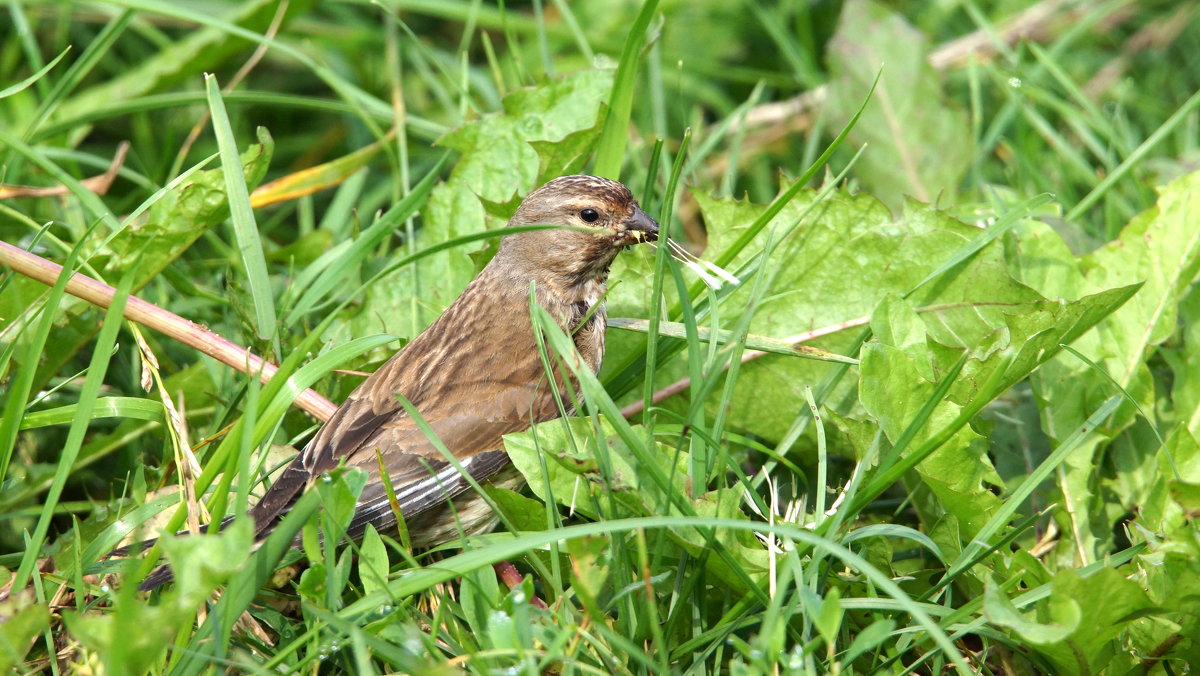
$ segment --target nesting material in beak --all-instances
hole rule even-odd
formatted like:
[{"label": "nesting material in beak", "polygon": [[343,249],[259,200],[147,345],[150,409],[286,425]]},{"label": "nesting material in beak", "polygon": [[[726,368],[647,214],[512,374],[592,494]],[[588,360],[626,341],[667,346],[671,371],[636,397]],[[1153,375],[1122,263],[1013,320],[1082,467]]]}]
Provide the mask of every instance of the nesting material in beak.
[{"label": "nesting material in beak", "polygon": [[639,207],[635,207],[633,215],[628,219],[624,223],[628,233],[636,242],[652,242],[658,239],[659,226],[657,222],[647,214]]}]

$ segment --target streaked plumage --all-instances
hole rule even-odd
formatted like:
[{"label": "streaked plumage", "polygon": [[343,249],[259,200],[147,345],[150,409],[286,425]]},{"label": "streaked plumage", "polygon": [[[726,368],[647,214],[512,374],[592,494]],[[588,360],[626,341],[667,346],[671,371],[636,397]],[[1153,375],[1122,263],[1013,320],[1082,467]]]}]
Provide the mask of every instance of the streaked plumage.
[{"label": "streaked plumage", "polygon": [[[602,300],[610,265],[622,247],[657,238],[657,223],[643,212],[626,187],[614,181],[591,176],[565,176],[549,182],[526,197],[508,225],[550,224],[587,227],[593,230],[548,229],[505,236],[496,255],[440,317],[357,388],[274,483],[251,511],[259,538],[265,536],[313,481],[342,462],[370,474],[348,534],[358,538],[368,522],[381,531],[395,526],[395,518],[378,471],[377,453],[382,456],[415,547],[432,546],[456,537],[460,527],[469,534],[490,527],[495,518],[397,401],[396,392],[409,399],[459,462],[476,480],[514,485],[518,480],[503,449],[501,436],[559,416],[534,337],[529,312],[529,288],[535,283],[537,302],[571,335],[583,361],[596,372],[603,356],[606,315]],[[147,590],[171,579],[165,566],[150,576],[141,586]]]}]

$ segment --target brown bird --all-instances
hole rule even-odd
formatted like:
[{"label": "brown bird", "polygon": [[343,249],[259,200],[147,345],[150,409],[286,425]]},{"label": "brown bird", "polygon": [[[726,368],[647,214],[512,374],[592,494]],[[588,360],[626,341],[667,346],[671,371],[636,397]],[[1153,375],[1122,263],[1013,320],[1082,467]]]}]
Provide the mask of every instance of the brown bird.
[{"label": "brown bird", "polygon": [[[496,523],[496,516],[409,416],[395,395],[408,399],[468,474],[477,481],[513,487],[522,482],[503,449],[502,435],[527,429],[531,424],[558,418],[559,412],[535,339],[528,305],[531,283],[536,290],[536,301],[573,340],[583,362],[596,373],[601,365],[607,321],[603,299],[611,263],[625,246],[657,239],[658,224],[641,209],[623,184],[594,176],[574,175],[553,179],[527,196],[509,222],[509,226],[548,224],[576,227],[529,231],[503,236],[497,254],[444,313],[354,391],[249,511],[261,540],[321,474],[344,464],[367,471],[369,479],[359,498],[347,536],[358,539],[369,523],[379,531],[396,526],[396,519],[378,469],[381,456],[415,547],[429,547],[452,540],[461,530],[468,534],[485,531]],[[142,582],[141,589],[152,589],[172,579],[170,569],[163,565]],[[555,375],[560,384],[568,380],[560,373]]]}]

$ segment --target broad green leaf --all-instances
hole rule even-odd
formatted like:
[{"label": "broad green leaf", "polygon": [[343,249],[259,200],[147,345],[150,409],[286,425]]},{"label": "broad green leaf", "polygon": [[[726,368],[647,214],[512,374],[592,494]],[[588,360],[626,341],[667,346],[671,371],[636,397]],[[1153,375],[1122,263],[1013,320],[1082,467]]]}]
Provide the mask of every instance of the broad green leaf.
[{"label": "broad green leaf", "polygon": [[[1061,439],[1115,390],[1109,376],[1148,412],[1158,405],[1147,360],[1175,330],[1179,301],[1200,270],[1200,232],[1195,223],[1195,214],[1200,212],[1200,171],[1176,179],[1161,189],[1157,204],[1131,221],[1114,241],[1085,256],[1074,258],[1057,235],[1044,226],[1029,225],[1020,240],[1020,255],[1012,257],[1016,274],[1050,297],[1067,297],[1141,282],[1145,286],[1127,303],[1072,346],[1106,372],[1101,373],[1072,355],[1060,355],[1040,369],[1031,380],[1042,411],[1042,427],[1052,439]],[[1072,528],[1084,563],[1098,555],[1098,543],[1108,538],[1108,525],[1092,522],[1102,507],[1095,494],[1095,455],[1103,440],[1098,438],[1066,460],[1063,486]],[[1110,424],[1113,434],[1133,423],[1137,409],[1126,402]],[[1194,410],[1180,411],[1183,419],[1193,419]]]},{"label": "broad green leaf", "polygon": [[387,549],[378,533],[372,525],[368,524],[363,536],[359,551],[358,570],[359,576],[364,592],[369,593],[386,587],[390,567]]},{"label": "broad green leaf", "polygon": [[[1099,673],[1115,652],[1123,649],[1115,639],[1120,633],[1128,628],[1135,613],[1149,607],[1149,601],[1139,585],[1112,568],[1103,568],[1091,576],[1083,577],[1073,570],[1063,570],[1053,578],[1051,595],[1045,605],[1039,608],[1039,617],[1046,615],[1051,622],[1072,629],[1058,640],[1034,646],[1055,666],[1054,674]],[[1073,617],[1080,619],[1072,628],[1068,620]]]},{"label": "broad green leaf", "polygon": [[[631,462],[628,452],[622,453],[620,448],[613,448],[608,454],[610,466],[603,471],[593,447],[596,440],[592,432],[590,419],[568,418],[537,425],[528,431],[504,436],[505,447],[515,466],[526,479],[534,494],[544,501],[550,498],[547,484],[558,502],[585,516],[596,519],[602,512],[601,500],[618,502],[631,513],[646,514],[645,502],[649,497],[639,493],[645,484]],[[546,472],[544,476],[539,455],[546,460]],[[621,444],[621,439],[614,439],[615,444]],[[686,472],[679,472],[680,477],[686,476]],[[611,485],[605,488],[606,479]]]},{"label": "broad green leaf", "polygon": [[1146,652],[1157,650],[1161,651],[1163,646],[1175,646],[1166,656],[1178,658],[1188,664],[1195,663],[1195,643],[1189,640],[1177,642],[1179,636],[1188,637],[1200,636],[1200,617],[1194,610],[1200,602],[1200,558],[1192,526],[1186,526],[1159,552],[1145,554],[1137,560],[1140,575],[1135,579],[1145,590],[1156,611],[1154,620],[1133,623],[1128,630],[1135,650]]},{"label": "broad green leaf", "polygon": [[[613,518],[657,513],[680,514],[677,506],[663,507],[669,503],[655,482],[649,479],[647,469],[639,466],[635,455],[607,421],[603,419],[597,436],[592,419],[569,418],[537,425],[529,431],[505,436],[505,449],[538,498],[549,500],[548,483],[558,504],[591,518]],[[690,501],[696,516],[724,519],[746,519],[741,507],[743,495],[740,488],[718,490],[700,494]],[[718,534],[717,539],[731,552],[747,574],[756,575],[767,569],[767,552],[757,540],[726,531]],[[650,450],[649,457],[660,466],[658,470],[670,478],[673,490],[690,496],[688,472],[689,456],[662,443]],[[691,553],[698,554],[709,546],[707,537],[698,530],[688,528],[674,532],[676,541]],[[742,582],[721,557],[711,556],[708,560],[709,569],[729,584],[741,586]],[[544,457],[547,475],[541,470]]]},{"label": "broad green leaf", "polygon": [[1182,344],[1178,343],[1164,346],[1160,349],[1160,353],[1170,366],[1174,376],[1171,391],[1171,402],[1179,419],[1185,422],[1189,431],[1193,434],[1200,434],[1200,293],[1189,293],[1183,298],[1178,307]]},{"label": "broad green leaf", "polygon": [[23,663],[27,652],[32,646],[37,635],[48,629],[52,620],[49,605],[35,601],[33,590],[25,590],[0,601],[0,614],[3,618],[4,631],[0,633],[0,669],[6,672],[15,671],[17,665]]},{"label": "broad green leaf", "polygon": [[845,613],[840,604],[840,593],[837,588],[832,587],[821,602],[819,611],[813,620],[819,634],[829,645],[834,645]]},{"label": "broad green leaf", "polygon": [[[939,507],[958,517],[960,526],[968,537],[975,533],[999,504],[998,498],[985,485],[1001,486],[1002,482],[990,463],[984,438],[964,426],[945,444],[916,467],[922,479],[937,499]],[[877,420],[885,433],[894,441],[907,429],[934,390],[936,382],[925,380],[918,371],[916,363],[895,347],[873,342],[865,346],[862,353],[860,395],[862,403]],[[935,409],[928,422],[908,447],[910,451],[948,425],[960,414],[961,406],[944,400]],[[923,520],[932,524],[937,515],[925,514]]]},{"label": "broad green leaf", "polygon": [[466,572],[462,578],[460,586],[460,594],[464,617],[469,627],[478,635],[482,637],[485,633],[487,625],[487,617],[491,609],[500,605],[502,593],[494,568],[490,566],[484,566]]},{"label": "broad green leaf", "polygon": [[515,491],[492,485],[484,485],[483,487],[504,513],[509,522],[513,524],[517,529],[524,531],[540,530],[546,528],[546,508],[543,503],[525,496]]},{"label": "broad green leaf", "polygon": [[168,561],[174,563],[175,581],[168,593],[173,603],[185,607],[198,607],[219,586],[244,564],[252,552],[253,530],[250,520],[242,519],[234,522],[217,533],[198,536],[181,536],[162,538],[161,543]]},{"label": "broad green leaf", "polygon": [[939,77],[927,61],[927,38],[897,13],[873,0],[849,0],[844,6],[839,26],[826,51],[831,78],[828,87],[828,122],[836,129],[855,113],[878,74],[881,74],[872,99],[849,139],[854,148],[866,144],[868,148],[853,170],[868,190],[893,207],[899,207],[906,195],[928,203],[944,201],[953,197],[974,155],[973,143],[966,115],[944,99]]},{"label": "broad green leaf", "polygon": [[[877,339],[863,348],[859,397],[893,442],[899,438],[932,394],[936,383],[920,371],[929,368],[929,355],[956,354],[965,349],[970,356],[947,400],[939,403],[928,423],[916,435],[906,451],[933,437],[961,413],[962,408],[980,396],[994,397],[1023,378],[1056,353],[1060,344],[1069,343],[1123,303],[1137,287],[1112,290],[1077,300],[1005,302],[998,292],[994,304],[966,305],[934,313],[902,312],[895,307],[905,301],[888,298],[881,305],[872,323]],[[973,536],[1000,502],[983,484],[1003,486],[989,459],[985,439],[966,426],[916,467],[942,508],[956,515],[967,536]],[[997,392],[980,392],[980,384],[998,375],[1000,379]],[[898,338],[904,347],[887,344]],[[935,372],[944,370],[944,365],[934,364]]]},{"label": "broad green leaf", "polygon": [[1056,606],[1057,616],[1049,623],[1041,623],[1022,614],[1003,593],[994,585],[989,583],[985,591],[984,600],[984,613],[990,623],[1013,630],[1026,640],[1036,645],[1044,645],[1060,642],[1079,628],[1081,617],[1079,605],[1068,600]]},{"label": "broad green leaf", "polygon": [[[873,197],[839,192],[817,204],[814,192],[804,191],[771,222],[781,238],[767,266],[778,273],[772,288],[768,290],[750,327],[751,333],[781,339],[868,316],[888,335],[911,329],[913,336],[892,335],[917,362],[915,368],[928,379],[957,360],[957,347],[969,347],[977,360],[1019,344],[1006,324],[1009,314],[1038,310],[1031,305],[1013,310],[1009,305],[1038,302],[1041,296],[1009,275],[1002,248],[994,242],[934,281],[921,286],[907,301],[908,307],[892,305],[888,311],[921,315],[923,327],[874,314],[883,298],[908,294],[945,260],[953,256],[977,237],[980,231],[934,209],[910,202],[898,219]],[[832,365],[769,356],[743,366],[731,405],[731,422],[772,440],[782,436],[798,412],[803,386],[822,382]],[[762,210],[762,206],[728,199],[715,199],[695,192],[709,235],[709,251],[719,252],[735,240]],[[806,344],[841,355],[847,352],[861,329],[856,328],[828,335]],[[749,290],[743,287],[722,304],[735,309],[744,306]],[[973,396],[966,383],[954,390],[954,399],[963,405]],[[848,379],[830,400],[841,401],[851,393]],[[733,267],[748,260],[755,252],[750,250],[734,260]],[[777,405],[761,406],[762,396],[769,396]],[[789,235],[784,233],[794,223],[800,223]]]},{"label": "broad green leaf", "polygon": [[603,537],[588,537],[568,541],[565,546],[571,562],[572,584],[575,592],[589,611],[598,617],[603,617],[596,603],[608,578],[610,566],[609,555],[610,539]]},{"label": "broad green leaf", "polygon": [[[1116,490],[1123,500],[1133,502],[1138,505],[1138,516],[1136,523],[1141,527],[1159,535],[1168,535],[1191,532],[1192,528],[1183,507],[1175,497],[1172,487],[1180,482],[1186,485],[1200,484],[1200,444],[1184,423],[1180,422],[1167,438],[1167,448],[1170,456],[1160,453],[1144,463],[1144,455],[1129,453],[1128,460],[1118,459],[1120,474],[1112,480],[1127,482],[1126,476],[1136,473],[1148,479],[1136,487]],[[1174,477],[1177,470],[1179,477]]]}]

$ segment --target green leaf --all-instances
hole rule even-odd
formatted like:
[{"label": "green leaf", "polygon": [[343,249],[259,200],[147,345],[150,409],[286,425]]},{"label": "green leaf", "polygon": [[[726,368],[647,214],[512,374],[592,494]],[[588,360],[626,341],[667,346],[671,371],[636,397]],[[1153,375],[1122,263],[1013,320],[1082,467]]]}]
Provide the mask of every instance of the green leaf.
[{"label": "green leaf", "polygon": [[341,242],[300,273],[289,289],[289,293],[298,297],[294,305],[285,316],[286,323],[292,323],[316,306],[338,287],[353,279],[353,274],[359,269],[370,254],[425,202],[445,161],[445,155],[405,197],[394,205],[352,241]]},{"label": "green leaf", "polygon": [[[111,396],[97,399],[90,412],[91,419],[112,418],[124,418],[142,420],[162,420],[164,412],[162,403],[151,400],[134,397],[119,397]],[[27,429],[69,423],[73,419],[79,404],[69,404],[64,406],[28,413],[21,418],[20,429]]]},{"label": "green leaf", "polygon": [[603,537],[595,536],[576,539],[568,541],[566,549],[571,561],[572,581],[573,589],[590,613],[597,619],[604,616],[597,604],[597,600],[601,593],[608,578],[610,567],[609,555],[610,539]]},{"label": "green leaf", "polygon": [[[76,412],[60,451],[53,479],[46,494],[42,499],[42,509],[33,532],[25,535],[27,547],[24,552],[16,575],[10,583],[13,589],[21,589],[28,583],[48,533],[55,509],[72,474],[92,416],[92,408],[97,400],[110,364],[118,332],[123,321],[122,315],[135,274],[136,266],[124,275],[115,291],[112,304],[105,310],[104,319],[89,362],[87,380],[81,389]],[[14,423],[19,418],[17,413],[28,391],[19,386],[11,388],[5,403],[6,423]],[[65,287],[65,280],[70,277],[75,249],[70,257],[51,293],[49,303],[53,303]],[[5,478],[12,459],[8,449],[0,445],[0,481]],[[6,425],[0,426],[0,443],[9,441],[9,428],[15,434],[16,424],[10,428]],[[46,307],[42,329],[45,329],[54,312],[53,305]],[[34,365],[27,362],[21,374],[24,378]],[[45,333],[40,332],[38,339],[45,340]]]},{"label": "green leaf", "polygon": [[200,606],[217,587],[223,584],[239,569],[244,565],[252,552],[253,530],[251,522],[245,518],[234,522],[217,533],[194,536],[169,536],[160,541],[175,574],[175,580],[170,590],[165,593],[182,614]]},{"label": "green leaf", "polygon": [[32,590],[27,590],[12,595],[0,602],[0,615],[3,619],[4,632],[0,632],[0,671],[9,672],[15,670],[16,665],[24,663],[26,654],[32,646],[36,636],[49,628],[51,619],[50,609],[47,604],[36,602]]},{"label": "green leaf", "polygon": [[844,6],[837,31],[825,51],[830,73],[827,104],[828,121],[836,128],[853,115],[878,75],[874,95],[848,139],[853,146],[867,145],[866,151],[853,170],[868,190],[893,207],[900,207],[906,195],[928,203],[952,199],[975,154],[966,114],[951,107],[943,96],[939,77],[927,61],[927,38],[891,9],[870,0],[849,0]]},{"label": "green leaf", "polygon": [[492,566],[483,566],[464,573],[460,586],[460,594],[463,611],[467,624],[477,636],[484,637],[486,630],[488,616],[492,609],[500,605],[502,594],[495,570]]},{"label": "green leaf", "polygon": [[1143,453],[1119,456],[1117,460],[1124,471],[1113,480],[1115,490],[1122,499],[1138,505],[1136,524],[1150,531],[1167,535],[1184,534],[1183,543],[1189,543],[1192,528],[1184,505],[1176,498],[1172,486],[1178,482],[1191,487],[1200,484],[1200,443],[1181,421],[1167,437],[1168,454],[1159,453],[1153,462],[1142,462]]},{"label": "green leaf", "polygon": [[[932,208],[910,202],[898,219],[871,196],[837,193],[818,204],[814,191],[802,191],[771,223],[783,236],[766,265],[778,274],[751,325],[751,332],[781,340],[819,328],[834,327],[870,314],[873,328],[914,360],[913,368],[927,380],[958,358],[957,347],[969,347],[976,359],[985,360],[991,353],[1021,346],[1017,338],[1033,336],[1055,320],[1039,311],[1054,311],[1053,305],[1011,276],[998,241],[976,249],[980,231]],[[795,408],[786,405],[766,407],[756,404],[764,392],[779,402],[802,401],[802,386],[823,380],[830,372],[827,364],[768,356],[743,367],[731,404],[731,422],[766,438],[779,439],[792,424]],[[735,242],[764,209],[759,205],[727,199],[714,199],[698,192],[696,196],[710,237],[709,250],[719,251]],[[846,354],[857,339],[858,329],[835,331],[806,344],[836,354]],[[976,252],[932,282],[921,284],[946,260],[957,257],[964,248]],[[1007,380],[1036,365],[1038,350],[1059,349],[1040,340]],[[1008,317],[1019,313],[1042,318],[1036,325],[1010,327]],[[738,309],[747,301],[749,289],[739,289],[721,304]],[[965,404],[972,396],[967,379],[953,398]],[[829,398],[836,402],[851,394],[848,381]],[[885,298],[910,294],[907,303],[880,305]],[[733,261],[733,266],[750,261],[755,252],[747,251]],[[677,378],[678,371],[667,371],[661,380]],[[1077,317],[1082,326],[1093,318]],[[1075,327],[1066,327],[1064,335],[1075,333]],[[787,236],[787,227],[799,223]],[[969,363],[968,374],[977,367]]]},{"label": "green leaf", "polygon": [[[1117,392],[1108,376],[1147,412],[1159,408],[1148,360],[1176,330],[1179,303],[1200,270],[1200,229],[1196,228],[1194,215],[1200,212],[1200,171],[1176,179],[1162,189],[1156,205],[1133,219],[1114,241],[1078,259],[1072,255],[1058,235],[1045,226],[1026,224],[1020,238],[1020,256],[1013,258],[1016,274],[1049,297],[1068,297],[1139,283],[1144,285],[1123,307],[1098,324],[1097,329],[1072,345],[1105,372],[1107,376],[1071,355],[1058,356],[1038,371],[1031,380],[1041,412],[1043,430],[1056,441],[1077,426],[1105,399]],[[1063,487],[1074,534],[1085,563],[1093,559],[1109,536],[1095,491],[1095,456],[1103,441],[1098,437],[1067,459]],[[1110,436],[1130,426],[1136,418],[1136,406],[1125,402],[1111,422]],[[1179,413],[1188,420],[1197,419],[1194,408]]]},{"label": "green leaf", "polygon": [[818,612],[813,619],[813,623],[820,635],[828,645],[835,645],[838,633],[844,614],[840,601],[840,593],[837,587],[831,587],[822,601]]},{"label": "green leaf", "polygon": [[0,99],[6,98],[22,91],[38,81],[57,65],[66,55],[72,49],[70,44],[50,62],[35,73],[20,81],[0,90]]},{"label": "green leaf", "polygon": [[895,628],[896,622],[887,618],[873,622],[864,629],[858,632],[841,660],[845,664],[851,663],[860,656],[884,642]]},{"label": "green leaf", "polygon": [[540,530],[546,527],[546,509],[542,503],[509,489],[499,487],[488,484],[483,487],[505,514],[509,522],[522,531]]},{"label": "green leaf", "polygon": [[[1091,576],[1083,577],[1073,570],[1063,570],[1053,577],[1051,597],[1038,609],[1039,617],[1047,617],[1055,624],[1073,629],[1059,639],[1035,647],[1055,666],[1054,673],[1098,673],[1115,652],[1124,649],[1115,639],[1128,628],[1136,613],[1149,607],[1149,601],[1139,584],[1110,568],[1103,568]],[[1072,627],[1071,618],[1080,618]]]},{"label": "green leaf", "polygon": [[[979,406],[978,397],[992,398],[1022,379],[1057,352],[1061,344],[1071,342],[1126,301],[1137,288],[1115,289],[1074,301],[1032,301],[1005,303],[1001,287],[991,289],[995,305],[967,305],[929,313],[903,312],[898,309],[899,299],[886,299],[878,311],[877,339],[864,347],[860,378],[860,395],[863,406],[874,415],[889,438],[896,442],[934,391],[936,383],[925,374],[945,371],[938,354],[953,355],[965,350],[970,357],[946,400],[938,405],[929,421],[913,440],[918,445],[929,440],[959,416],[967,405]],[[983,437],[964,426],[941,448],[922,460],[916,468],[943,508],[955,515],[968,538],[974,535],[1000,503],[983,484],[1003,485],[991,464]],[[994,391],[982,391],[981,384],[998,378]],[[901,346],[887,344],[899,338]],[[978,278],[982,291],[987,282]]]},{"label": "green leaf", "polygon": [[360,545],[358,567],[359,577],[365,593],[370,593],[377,590],[386,588],[390,566],[387,549],[378,533],[372,525],[368,524]]},{"label": "green leaf", "polygon": [[[662,444],[656,444],[649,453],[635,454],[606,418],[602,418],[598,431],[592,419],[567,418],[536,425],[528,431],[504,436],[505,447],[515,466],[526,479],[534,493],[544,501],[549,499],[547,484],[560,505],[590,518],[612,518],[659,513],[676,514],[681,513],[651,476],[650,462],[657,464],[654,472],[669,478],[674,496],[690,495],[689,455]],[[697,516],[725,519],[747,519],[741,510],[742,492],[740,488],[711,491],[695,496],[687,507]],[[768,557],[762,543],[724,531],[715,538],[729,550],[744,572],[752,577],[767,571]],[[691,553],[698,554],[710,547],[710,537],[698,530],[688,528],[673,533],[677,542]],[[710,570],[728,584],[743,588],[746,582],[731,569],[729,561],[712,555],[707,562]],[[545,460],[546,474],[542,471],[542,456]]]},{"label": "green leaf", "polygon": [[249,189],[243,177],[233,170],[239,163],[234,136],[215,75],[206,75],[205,82],[214,133],[217,139],[222,167],[224,171],[226,198],[228,202],[239,255],[247,273],[249,291],[254,305],[256,334],[260,339],[269,340],[277,337],[277,326],[273,292],[268,273],[261,239],[249,197]]},{"label": "green leaf", "polygon": [[1018,633],[1022,638],[1036,645],[1054,644],[1063,640],[1079,628],[1082,614],[1078,604],[1068,600],[1057,605],[1053,623],[1040,623],[1022,614],[1004,594],[993,584],[989,582],[985,590],[983,610],[988,621],[994,625],[1011,629]]},{"label": "green leaf", "polygon": [[[591,427],[593,421],[577,418],[566,418],[537,425],[524,432],[504,436],[505,448],[516,467],[526,479],[534,494],[544,501],[548,500],[547,484],[560,504],[594,519],[601,514],[601,500],[618,502],[632,513],[644,514],[643,497],[637,492],[645,485],[629,458],[629,453],[619,438],[609,438],[614,433],[608,425],[603,426],[603,439],[598,440]],[[594,449],[596,443],[607,443],[611,440],[615,447],[609,451],[608,466],[603,471]],[[545,456],[547,474],[543,476],[540,456]]]},{"label": "green leaf", "polygon": [[641,7],[626,35],[611,93],[609,97],[609,106],[598,146],[595,171],[597,175],[618,181],[624,158],[624,150],[629,134],[628,126],[631,114],[638,69],[641,59],[646,30],[658,4],[658,0],[643,0]]}]

